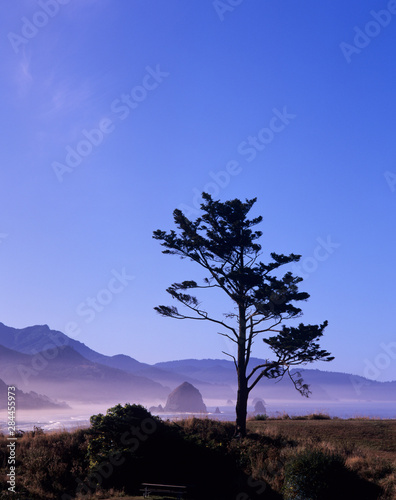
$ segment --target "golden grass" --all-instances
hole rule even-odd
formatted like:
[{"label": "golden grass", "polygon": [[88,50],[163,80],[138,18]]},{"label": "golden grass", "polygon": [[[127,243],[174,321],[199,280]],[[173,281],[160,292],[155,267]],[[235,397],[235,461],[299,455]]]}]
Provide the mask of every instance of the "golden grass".
[{"label": "golden grass", "polygon": [[281,435],[291,439],[316,443],[327,442],[339,448],[344,448],[346,451],[361,448],[374,456],[386,458],[392,460],[396,460],[396,420],[356,419],[343,420],[339,419],[321,420],[282,420],[252,421],[248,422],[248,429],[252,432],[262,433],[268,435]]},{"label": "golden grass", "polygon": [[[249,432],[273,439],[284,439],[293,441],[296,446],[285,446],[280,449],[276,449],[262,463],[262,470],[271,470],[277,474],[271,479],[271,474],[264,474],[266,480],[278,491],[282,480],[281,463],[298,452],[308,449],[315,449],[337,453],[343,457],[348,468],[358,473],[360,477],[375,483],[382,487],[385,491],[380,500],[396,500],[396,420],[360,419],[350,419],[346,420],[336,419],[320,420],[277,419],[262,421],[248,421]],[[255,467],[260,468],[258,462]]]}]

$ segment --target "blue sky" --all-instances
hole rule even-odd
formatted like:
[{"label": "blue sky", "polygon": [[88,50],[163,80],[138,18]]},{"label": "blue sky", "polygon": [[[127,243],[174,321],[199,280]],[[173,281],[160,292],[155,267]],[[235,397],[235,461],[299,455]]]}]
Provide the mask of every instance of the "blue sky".
[{"label": "blue sky", "polygon": [[[164,289],[175,281],[200,277],[192,262],[161,254],[160,244],[152,238],[153,229],[172,229],[172,211],[179,206],[194,218],[203,189],[221,200],[258,197],[253,215],[263,215],[262,261],[272,252],[302,254],[301,264],[294,271],[305,278],[301,288],[312,295],[304,307],[304,323],[330,322],[321,344],[337,358],[331,364],[319,363],[316,368],[354,373],[378,380],[396,380],[395,276],[396,145],[394,117],[396,113],[394,51],[396,36],[395,1],[307,2],[247,0],[168,0],[164,2],[149,0],[44,0],[37,2],[20,0],[9,5],[1,17],[1,135],[2,167],[0,173],[0,321],[16,328],[45,323],[105,354],[125,353],[148,364],[169,359],[221,357],[232,348],[213,326],[161,318],[152,307],[170,302]],[[200,295],[202,303],[216,312],[230,309],[224,298]],[[266,356],[265,344],[257,340],[253,353],[256,357]]]}]

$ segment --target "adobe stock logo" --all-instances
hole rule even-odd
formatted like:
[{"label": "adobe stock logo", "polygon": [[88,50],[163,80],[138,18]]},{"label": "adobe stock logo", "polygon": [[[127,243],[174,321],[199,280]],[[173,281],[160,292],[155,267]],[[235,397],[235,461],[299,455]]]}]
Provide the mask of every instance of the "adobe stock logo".
[{"label": "adobe stock logo", "polygon": [[355,35],[353,39],[353,44],[342,42],[339,46],[347,62],[350,63],[352,54],[358,54],[371,43],[372,39],[377,37],[381,33],[382,29],[388,26],[392,19],[392,15],[396,14],[396,0],[388,0],[387,9],[380,10],[377,12],[371,9],[370,14],[373,18],[365,24],[364,29],[362,29],[357,26],[354,27]]},{"label": "adobe stock logo", "polygon": [[389,368],[392,362],[396,361],[396,342],[391,342],[388,344],[381,342],[380,345],[382,352],[378,353],[373,360],[364,359],[365,366],[364,371],[364,376],[369,379],[377,380],[381,373],[388,368]]},{"label": "adobe stock logo", "polygon": [[241,5],[244,1],[245,0],[214,0],[212,4],[220,20],[220,21],[224,21],[224,17],[226,13],[231,12],[233,12],[237,6]]},{"label": "adobe stock logo", "polygon": [[292,266],[294,272],[298,275],[304,279],[308,278],[310,274],[314,273],[319,267],[319,262],[325,262],[335,250],[340,247],[340,243],[333,242],[330,235],[328,235],[326,241],[322,238],[318,237],[316,240],[318,244],[314,249],[313,256],[309,256],[305,258],[297,264],[295,262]]},{"label": "adobe stock logo", "polygon": [[113,300],[115,295],[120,294],[129,284],[129,282],[134,280],[135,276],[128,275],[124,267],[121,272],[121,273],[113,269],[111,272],[112,278],[108,281],[107,286],[98,291],[95,297],[87,297],[85,301],[80,303],[77,307],[76,311],[78,316],[85,317],[85,323],[91,323],[95,318],[97,314],[103,311],[105,307],[109,305]]},{"label": "adobe stock logo", "polygon": [[391,191],[391,192],[395,192],[396,188],[396,175],[395,173],[390,171],[385,171],[384,174],[385,179]]},{"label": "adobe stock logo", "polygon": [[43,346],[39,351],[35,349],[31,349],[30,352],[33,356],[28,364],[18,364],[17,367],[18,372],[24,384],[27,384],[30,378],[36,376],[48,366],[49,362],[58,356],[62,348],[68,345],[68,338],[63,338],[60,332],[50,332],[48,335],[51,341],[51,342]]},{"label": "adobe stock logo", "polygon": [[[81,133],[81,139],[75,144],[66,146],[66,154],[63,162],[55,161],[51,164],[53,170],[59,182],[63,182],[65,174],[71,174],[83,161],[87,157],[104,142],[105,138],[115,130],[116,126],[116,122],[108,117],[100,121],[95,128],[88,129],[83,129]],[[121,120],[125,120],[130,115],[131,111],[135,109],[148,97],[149,93],[157,89],[164,79],[170,74],[161,70],[158,63],[155,68],[148,66],[144,67],[146,72],[143,77],[140,85],[135,85],[129,92],[124,94],[113,100],[110,106],[110,113]]]},{"label": "adobe stock logo", "polygon": [[396,342],[391,342],[386,344],[382,341],[379,345],[382,350],[372,359],[364,358],[364,369],[363,374],[365,378],[357,376],[351,375],[350,380],[357,394],[361,396],[363,388],[370,385],[373,381],[379,381],[380,374],[388,369],[392,364],[396,362]]},{"label": "adobe stock logo", "polygon": [[20,47],[25,45],[38,34],[39,30],[47,25],[50,19],[55,17],[60,12],[60,6],[69,4],[70,0],[40,0],[36,3],[41,7],[41,10],[37,10],[29,20],[26,16],[21,18],[22,26],[19,34],[10,31],[7,36],[15,53],[19,53]]},{"label": "adobe stock logo", "polygon": [[[285,129],[297,115],[289,113],[285,105],[281,111],[275,107],[272,110],[273,115],[265,127],[259,129],[255,135],[250,135],[238,144],[237,149],[240,158],[242,158],[248,163],[253,162],[261,152],[265,150],[275,139],[277,135]],[[241,164],[241,160],[234,159],[227,162],[224,169],[216,172],[210,171],[209,174],[212,180],[205,184],[202,189],[193,188],[192,206],[187,205],[182,203],[177,207],[181,210],[189,217],[193,215],[199,216],[200,205],[203,203],[202,192],[207,192],[213,196],[217,196],[222,188],[223,190],[230,184],[231,180],[242,172],[243,168]]]}]

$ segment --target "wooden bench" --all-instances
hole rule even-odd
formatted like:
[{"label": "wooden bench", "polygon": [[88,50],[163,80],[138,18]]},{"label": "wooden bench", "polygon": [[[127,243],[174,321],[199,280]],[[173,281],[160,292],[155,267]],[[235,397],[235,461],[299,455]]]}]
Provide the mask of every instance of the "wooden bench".
[{"label": "wooden bench", "polygon": [[143,490],[142,488],[144,498],[150,498],[150,495],[154,493],[165,494],[173,496],[179,499],[183,499],[184,495],[187,491],[187,487],[185,486],[176,485],[154,484],[146,483],[142,483]]}]

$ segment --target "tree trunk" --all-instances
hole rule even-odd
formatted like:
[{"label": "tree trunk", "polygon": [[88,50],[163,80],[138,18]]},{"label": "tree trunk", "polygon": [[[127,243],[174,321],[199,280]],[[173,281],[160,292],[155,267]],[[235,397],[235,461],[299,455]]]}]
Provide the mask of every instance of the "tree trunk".
[{"label": "tree trunk", "polygon": [[238,368],[237,372],[238,380],[238,385],[236,409],[236,425],[235,436],[246,437],[246,432],[247,404],[249,394],[246,373],[247,368],[246,363],[246,312],[243,306],[239,305],[239,327],[238,350]]},{"label": "tree trunk", "polygon": [[248,392],[246,376],[240,377],[238,372],[238,389],[237,393],[236,414],[236,422],[235,437],[245,437],[246,435],[247,404],[248,400],[249,392]]}]

